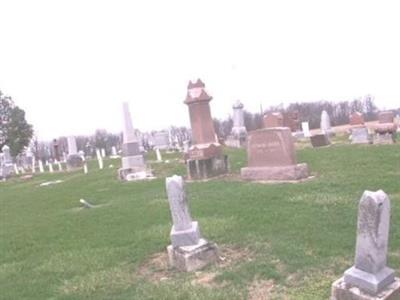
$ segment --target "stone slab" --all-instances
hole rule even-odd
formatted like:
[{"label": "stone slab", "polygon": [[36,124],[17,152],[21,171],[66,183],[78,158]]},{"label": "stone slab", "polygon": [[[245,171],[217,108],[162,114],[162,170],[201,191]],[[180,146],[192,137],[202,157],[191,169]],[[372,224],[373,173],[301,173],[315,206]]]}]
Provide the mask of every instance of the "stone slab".
[{"label": "stone slab", "polygon": [[392,144],[395,142],[395,138],[394,134],[390,133],[376,133],[374,136],[374,144]]},{"label": "stone slab", "polygon": [[286,127],[276,127],[274,128],[269,128],[261,129],[250,132],[248,139],[248,149],[247,153],[248,157],[248,167],[264,167],[287,166],[294,165],[297,163],[295,151],[294,141],[290,129]]},{"label": "stone slab", "polygon": [[332,285],[332,291],[330,300],[400,300],[400,279],[396,277],[394,282],[388,286],[383,291],[376,295],[371,295],[359,289],[359,288],[346,283],[343,277],[335,281]]},{"label": "stone slab", "polygon": [[72,170],[77,168],[81,168],[83,165],[83,158],[78,154],[71,154],[73,155],[68,155],[67,160],[67,170]]},{"label": "stone slab", "polygon": [[355,126],[351,128],[351,135],[352,135],[351,139],[351,143],[354,144],[366,144],[370,143],[370,140],[367,127],[363,126]]},{"label": "stone slab", "polygon": [[170,244],[167,248],[170,266],[180,271],[186,272],[190,272],[198,270],[218,261],[219,260],[218,249],[217,245],[202,238],[196,246],[180,247],[174,247]]},{"label": "stone slab", "polygon": [[301,163],[294,165],[287,166],[267,167],[246,167],[241,169],[241,175],[242,179],[246,180],[255,181],[274,181],[272,180],[281,181],[285,181],[298,180],[303,179],[309,177],[309,171],[307,163]]},{"label": "stone slab", "polygon": [[370,294],[375,295],[382,290],[388,285],[392,283],[395,278],[395,274],[394,270],[386,267],[381,270],[375,274],[369,273],[361,270],[353,266],[353,267],[347,270],[344,274],[344,279],[346,283],[356,286],[361,289],[369,293]]},{"label": "stone slab", "polygon": [[134,155],[136,156],[132,156],[122,157],[122,168],[125,169],[132,169],[136,171],[134,172],[141,171],[142,171],[146,169],[146,164],[143,155]]},{"label": "stone slab", "polygon": [[174,225],[173,227],[172,225],[170,236],[173,247],[190,246],[198,244],[200,239],[201,239],[201,235],[197,220],[191,223],[191,228],[190,228],[183,230],[176,230]]},{"label": "stone slab", "polygon": [[310,138],[311,143],[314,148],[326,146],[330,145],[330,143],[329,136],[326,134],[315,134],[317,135],[312,135]]}]

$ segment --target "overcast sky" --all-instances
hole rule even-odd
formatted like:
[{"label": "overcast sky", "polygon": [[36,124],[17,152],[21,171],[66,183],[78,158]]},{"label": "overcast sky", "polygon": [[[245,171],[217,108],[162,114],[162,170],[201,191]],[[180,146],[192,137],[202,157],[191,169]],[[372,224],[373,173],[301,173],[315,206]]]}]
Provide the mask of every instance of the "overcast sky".
[{"label": "overcast sky", "polygon": [[258,112],[261,104],[265,107],[297,101],[314,101],[323,99],[331,101],[348,100],[371,94],[380,108],[400,107],[400,1],[337,0],[221,1],[162,0],[158,1],[42,0],[0,0],[0,89],[26,111],[28,121],[33,124],[40,139],[49,139],[63,135],[93,133],[96,128],[103,128],[113,132],[122,131],[122,101],[129,101],[134,125],[139,130],[161,129],[169,125],[189,125],[187,107],[183,104],[188,80],[200,77],[214,99],[211,103],[213,116],[223,118],[230,114],[233,101],[240,98],[247,110]]}]

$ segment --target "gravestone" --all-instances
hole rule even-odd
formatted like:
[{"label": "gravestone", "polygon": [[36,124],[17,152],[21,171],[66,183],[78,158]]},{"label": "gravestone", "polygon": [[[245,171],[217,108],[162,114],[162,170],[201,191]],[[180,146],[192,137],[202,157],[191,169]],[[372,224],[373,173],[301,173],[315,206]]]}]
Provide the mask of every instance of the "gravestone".
[{"label": "gravestone", "polygon": [[242,147],[246,145],[247,135],[247,131],[245,125],[244,127],[244,122],[243,105],[238,99],[232,107],[233,109],[233,126],[230,134],[225,142],[227,146],[238,148]]},{"label": "gravestone", "polygon": [[0,179],[2,179],[10,177],[12,173],[14,168],[11,155],[10,152],[10,147],[6,145],[4,145],[1,150],[2,150],[2,158],[0,164]]},{"label": "gravestone", "polygon": [[42,160],[40,158],[38,162],[39,167],[39,171],[40,173],[44,173],[44,169]]},{"label": "gravestone", "polygon": [[330,145],[330,140],[328,135],[326,134],[314,134],[316,135],[312,135],[310,138],[311,143],[314,148],[326,146]]},{"label": "gravestone", "polygon": [[99,169],[103,169],[104,165],[103,166],[103,161],[101,153],[101,150],[100,149],[96,149],[96,155],[98,163]]},{"label": "gravestone", "polygon": [[60,157],[59,144],[56,138],[55,140],[54,138],[53,143],[53,151],[55,160],[60,161]]},{"label": "gravestone", "polygon": [[188,272],[198,270],[218,260],[218,248],[215,244],[202,238],[199,227],[198,222],[192,220],[189,209],[185,188],[185,184],[182,177],[176,176],[166,178],[166,187],[173,224],[170,234],[171,242],[167,249],[170,265],[178,270]]},{"label": "gravestone", "polygon": [[187,154],[187,171],[189,179],[204,179],[227,173],[228,169],[228,160],[227,156],[223,154],[221,145],[218,141],[215,131],[209,103],[213,98],[206,93],[205,85],[199,78],[195,83],[189,82],[187,96],[184,102],[188,106],[192,132],[192,144]]},{"label": "gravestone", "polygon": [[299,115],[298,111],[295,111],[291,112],[287,112],[283,114],[283,127],[289,127],[292,132],[295,133],[299,131],[300,129],[300,124]]},{"label": "gravestone", "polygon": [[154,135],[154,140],[153,142],[155,147],[162,150],[166,150],[170,148],[170,136],[168,132],[156,132]]},{"label": "gravestone", "polygon": [[241,169],[241,177],[245,180],[268,181],[290,181],[303,179],[309,177],[309,172],[307,164],[303,163],[298,164],[296,156],[294,142],[290,129],[286,127],[277,127],[273,128],[266,128],[253,131],[249,133],[247,150],[248,160],[248,166]]},{"label": "gravestone", "polygon": [[160,148],[156,148],[156,154],[157,160],[158,162],[162,162],[162,158],[161,153],[159,149]]},{"label": "gravestone", "polygon": [[273,112],[271,113],[267,113],[263,118],[263,127],[266,128],[282,127],[284,126],[283,121],[283,117],[282,113],[278,112]]},{"label": "gravestone", "polygon": [[354,144],[366,144],[370,143],[369,133],[368,132],[368,128],[364,125],[364,121],[363,114],[359,112],[355,112],[350,115],[350,123],[351,143]]},{"label": "gravestone", "polygon": [[350,119],[349,125],[354,126],[364,125],[365,122],[364,121],[363,114],[359,112],[355,112],[351,114],[349,119]]},{"label": "gravestone", "polygon": [[323,134],[328,135],[328,137],[334,135],[334,133],[331,127],[331,123],[330,118],[328,114],[324,109],[321,114],[320,128]]},{"label": "gravestone", "polygon": [[111,150],[111,154],[110,158],[118,158],[119,156],[117,152],[117,150],[115,146],[112,146]]},{"label": "gravestone", "polygon": [[374,124],[372,128],[374,131],[374,143],[379,144],[391,144],[395,142],[396,133],[397,129],[397,124],[394,123],[394,113],[390,111],[385,111],[387,112],[380,112],[378,115],[378,124]]},{"label": "gravestone", "polygon": [[387,262],[387,257],[389,237],[390,219],[390,200],[387,195],[381,190],[375,192],[365,191],[359,203],[356,249],[354,266],[344,272],[344,276],[332,284],[332,300],[351,300],[382,299],[390,300],[400,299],[400,279],[395,278],[395,272],[386,266]]},{"label": "gravestone", "polygon": [[309,128],[309,123],[307,122],[302,122],[301,125],[304,136],[305,137],[311,137],[311,134]]},{"label": "gravestone", "polygon": [[68,147],[67,166],[67,170],[72,170],[77,168],[81,168],[83,164],[83,161],[81,157],[78,153],[76,142],[76,140],[74,136],[68,136],[67,139]]},{"label": "gravestone", "polygon": [[106,152],[104,148],[101,148],[101,157],[104,158],[106,157]]},{"label": "gravestone", "polygon": [[146,165],[145,160],[139,149],[139,142],[136,135],[133,127],[130,113],[128,103],[124,102],[123,105],[124,127],[123,134],[122,157],[122,168],[118,169],[119,179],[129,181],[133,180],[142,179],[152,176]]}]

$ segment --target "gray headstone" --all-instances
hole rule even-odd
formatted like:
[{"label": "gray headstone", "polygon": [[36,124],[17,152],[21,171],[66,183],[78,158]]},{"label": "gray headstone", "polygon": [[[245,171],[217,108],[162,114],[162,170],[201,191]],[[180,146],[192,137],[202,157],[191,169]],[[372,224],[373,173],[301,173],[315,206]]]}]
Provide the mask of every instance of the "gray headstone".
[{"label": "gray headstone", "polygon": [[381,190],[375,192],[365,191],[360,201],[359,206],[357,237],[355,261],[355,265],[344,273],[344,281],[348,284],[353,285],[374,295],[381,291],[395,280],[394,271],[386,266],[390,223],[390,201],[386,193]]},{"label": "gray headstone", "polygon": [[190,215],[183,178],[180,176],[175,175],[172,177],[166,177],[166,186],[169,204],[173,222],[171,233],[171,240],[173,247],[197,245],[201,237],[197,221],[193,222]]},{"label": "gray headstone", "polygon": [[244,125],[244,122],[243,105],[238,99],[232,107],[233,109],[233,127],[231,132],[232,136],[233,136],[237,138],[245,138],[247,134],[247,131]]},{"label": "gray headstone", "polygon": [[74,136],[69,136],[67,137],[68,147],[68,155],[77,155],[78,153],[76,142],[76,140]]},{"label": "gray headstone", "polygon": [[363,126],[357,126],[359,127],[355,127],[351,128],[351,138],[352,144],[362,144],[369,143],[369,141],[370,141],[367,127]]},{"label": "gray headstone", "polygon": [[331,132],[331,125],[330,118],[328,114],[324,109],[321,114],[321,120],[320,125],[321,131],[326,134],[327,134]]}]

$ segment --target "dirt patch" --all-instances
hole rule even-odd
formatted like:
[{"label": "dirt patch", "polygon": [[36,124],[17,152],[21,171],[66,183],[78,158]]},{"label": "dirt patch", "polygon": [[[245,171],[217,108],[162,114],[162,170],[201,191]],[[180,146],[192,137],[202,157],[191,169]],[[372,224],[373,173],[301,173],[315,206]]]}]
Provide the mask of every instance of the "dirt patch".
[{"label": "dirt patch", "polygon": [[[198,285],[206,287],[220,287],[224,285],[224,283],[216,283],[215,278],[220,274],[219,270],[226,268],[240,262],[252,260],[254,255],[249,249],[232,246],[223,245],[219,247],[219,260],[217,264],[207,269],[188,274],[193,275],[192,285]],[[168,257],[167,252],[153,254],[149,259],[140,266],[137,272],[138,276],[147,280],[153,283],[157,283],[169,280],[177,276],[178,272],[169,267]]]},{"label": "dirt patch", "polygon": [[150,259],[140,266],[137,272],[139,276],[153,283],[157,283],[168,280],[174,276],[175,272],[169,267],[168,262],[168,257],[167,253],[158,253],[151,256]]},{"label": "dirt patch", "polygon": [[271,299],[271,295],[275,285],[273,280],[257,280],[253,281],[248,290],[248,299],[251,300],[266,300]]}]

